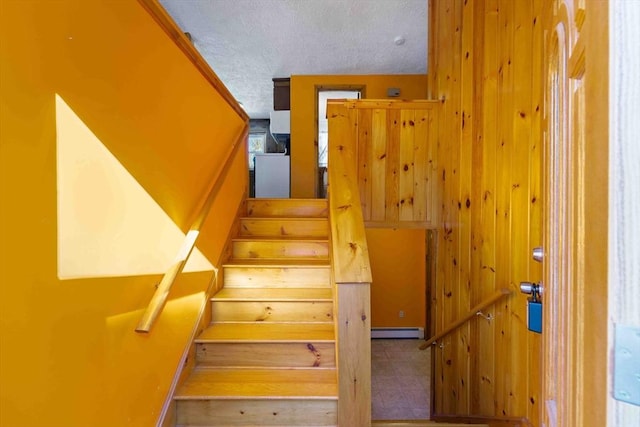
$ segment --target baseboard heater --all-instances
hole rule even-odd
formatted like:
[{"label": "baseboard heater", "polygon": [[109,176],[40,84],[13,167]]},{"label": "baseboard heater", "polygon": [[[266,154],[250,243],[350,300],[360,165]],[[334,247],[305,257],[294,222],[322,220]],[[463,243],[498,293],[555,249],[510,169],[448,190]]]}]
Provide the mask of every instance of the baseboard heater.
[{"label": "baseboard heater", "polygon": [[424,328],[418,327],[406,327],[398,328],[391,327],[387,328],[371,328],[371,338],[374,339],[401,339],[405,338],[418,339],[424,339]]}]

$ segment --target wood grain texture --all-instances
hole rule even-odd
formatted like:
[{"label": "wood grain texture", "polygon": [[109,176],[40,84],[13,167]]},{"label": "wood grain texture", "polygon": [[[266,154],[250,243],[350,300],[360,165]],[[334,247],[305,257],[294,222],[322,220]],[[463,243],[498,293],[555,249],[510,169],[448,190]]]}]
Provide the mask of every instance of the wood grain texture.
[{"label": "wood grain texture", "polygon": [[[333,291],[331,287],[327,238],[301,237],[296,233],[283,235],[282,228],[270,224],[283,214],[283,223],[292,220],[298,229],[306,220],[310,224],[318,224],[318,219],[309,220],[300,216],[315,216],[326,210],[326,201],[305,203],[299,200],[262,200],[257,203],[249,201],[247,208],[253,216],[259,212],[265,218],[251,217],[237,221],[236,231],[241,232],[243,223],[251,226],[244,229],[245,233],[258,231],[258,236],[243,236],[232,239],[229,254],[233,258],[222,268],[224,287],[211,298],[211,324],[195,339],[194,367],[175,395],[178,423],[195,423],[199,425],[252,425],[270,423],[277,425],[336,425],[338,389]],[[220,413],[211,414],[211,407],[219,408]],[[262,222],[270,223],[265,229]],[[299,230],[304,237],[308,232]],[[281,403],[287,401],[286,409]]]},{"label": "wood grain texture", "polygon": [[324,398],[337,399],[336,371],[332,369],[305,369],[285,370],[240,368],[236,369],[212,368],[199,368],[193,371],[189,381],[179,388],[174,399],[179,400],[197,400],[212,397],[234,399],[241,397],[273,399],[313,399]]},{"label": "wood grain texture", "polygon": [[371,339],[370,284],[350,283],[337,284],[338,318],[338,355],[339,389],[338,419],[340,425],[351,426],[366,426],[371,424]]},{"label": "wood grain texture", "polygon": [[179,410],[178,425],[183,426],[191,425],[212,427],[249,426],[269,425],[274,426],[336,426],[337,406],[337,401],[328,399],[324,400],[318,399],[312,401],[291,399],[276,401],[249,399],[241,401],[219,399],[202,402],[191,400],[182,400],[177,402]]},{"label": "wood grain texture", "polygon": [[[348,109],[343,103],[329,101],[327,112],[329,127],[329,202],[331,238],[332,282],[335,290],[337,313],[336,319],[339,386],[338,424],[346,426],[365,426],[371,424],[371,324],[370,289],[372,278],[358,186],[357,109]],[[362,181],[365,185],[370,185],[370,181]],[[367,120],[368,127],[372,121]]]},{"label": "wood grain texture", "polygon": [[329,157],[331,164],[329,171],[329,198],[333,272],[335,283],[371,283],[371,272],[366,241],[356,168],[356,152],[353,135],[354,129],[358,129],[354,121],[355,116],[342,105],[329,101],[327,111],[330,138],[329,145]]},{"label": "wood grain texture", "polygon": [[342,114],[353,119],[350,126],[345,124],[343,128],[346,135],[350,135],[354,138],[349,146],[355,159],[358,186],[363,217],[368,226],[381,227],[434,227],[437,213],[437,155],[437,138],[439,102],[430,101],[360,100],[356,101],[341,102],[348,111]]},{"label": "wood grain texture", "polygon": [[[541,271],[529,265],[532,245],[539,240],[541,218],[539,208],[541,150],[540,143],[543,46],[540,13],[543,1],[522,5],[506,0],[487,0],[482,2],[433,0],[431,4],[430,27],[430,70],[433,94],[443,102],[439,120],[437,189],[440,193],[436,276],[431,308],[436,333],[500,288],[508,288],[525,280],[539,280]],[[538,421],[540,384],[532,369],[539,369],[540,343],[526,328],[526,297],[514,294],[482,312],[492,317],[491,321],[478,317],[443,340],[434,350],[435,376],[435,413],[452,416],[470,414],[492,417],[525,417]]]},{"label": "wood grain texture", "polygon": [[240,221],[240,228],[239,235],[245,237],[251,236],[254,237],[285,237],[289,236],[306,237],[328,237],[328,220],[324,218],[242,218]]},{"label": "wood grain texture", "polygon": [[224,287],[245,287],[250,288],[259,286],[261,284],[266,287],[298,288],[324,286],[329,288],[330,284],[330,273],[329,264],[324,261],[316,262],[306,261],[299,263],[286,265],[281,262],[268,265],[262,260],[261,265],[253,264],[243,260],[232,263],[228,263],[223,266],[224,282]]}]

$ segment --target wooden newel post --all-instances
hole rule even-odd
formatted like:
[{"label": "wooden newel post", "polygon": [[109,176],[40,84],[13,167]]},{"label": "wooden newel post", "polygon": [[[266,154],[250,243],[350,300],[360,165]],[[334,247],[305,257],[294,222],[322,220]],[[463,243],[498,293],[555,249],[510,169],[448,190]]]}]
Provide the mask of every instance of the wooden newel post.
[{"label": "wooden newel post", "polygon": [[355,148],[357,135],[357,112],[353,109],[347,109],[344,103],[328,102],[329,137],[329,203],[331,232],[332,272],[337,308],[336,312],[338,381],[338,425],[348,427],[366,427],[371,425],[371,393],[370,288],[372,280],[359,191]]},{"label": "wooden newel post", "polygon": [[336,285],[338,296],[338,360],[339,382],[338,419],[340,426],[371,426],[371,358],[370,283],[346,283]]}]

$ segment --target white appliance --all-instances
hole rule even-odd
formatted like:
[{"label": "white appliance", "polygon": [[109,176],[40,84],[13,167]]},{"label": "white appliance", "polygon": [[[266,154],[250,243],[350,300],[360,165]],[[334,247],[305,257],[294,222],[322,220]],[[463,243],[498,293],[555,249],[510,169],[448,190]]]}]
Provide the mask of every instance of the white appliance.
[{"label": "white appliance", "polygon": [[290,156],[287,156],[282,153],[263,153],[265,154],[256,153],[255,158],[255,198],[290,198]]}]

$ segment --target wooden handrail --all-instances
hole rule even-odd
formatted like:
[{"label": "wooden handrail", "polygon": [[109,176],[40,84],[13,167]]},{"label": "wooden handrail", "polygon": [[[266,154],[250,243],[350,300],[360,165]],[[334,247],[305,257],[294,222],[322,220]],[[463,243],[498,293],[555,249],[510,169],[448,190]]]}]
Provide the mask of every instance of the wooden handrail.
[{"label": "wooden handrail", "polygon": [[249,128],[246,124],[240,135],[236,140],[227,153],[222,167],[218,171],[214,177],[212,185],[204,202],[188,233],[186,235],[183,243],[174,262],[164,275],[159,283],[153,296],[138,325],[135,330],[141,333],[148,333],[152,327],[164,306],[171,288],[176,278],[182,271],[196,243],[201,228],[208,214],[217,194],[224,182],[224,178],[227,174],[237,151],[240,147],[245,147]]},{"label": "wooden handrail", "polygon": [[486,299],[475,306],[464,316],[456,321],[450,324],[439,333],[430,338],[423,344],[419,348],[423,350],[429,347],[433,343],[439,340],[453,331],[470,319],[477,315],[478,312],[493,304],[502,298],[512,293],[508,288],[502,288],[491,296]]},{"label": "wooden handrail", "polygon": [[158,24],[168,35],[196,67],[204,77],[218,92],[244,121],[248,121],[250,118],[231,93],[218,77],[198,51],[172,18],[157,0],[137,0],[147,11]]},{"label": "wooden handrail", "polygon": [[358,184],[354,143],[355,139],[351,140],[353,126],[343,101],[328,101],[327,114],[329,118],[330,133],[329,156],[330,165],[328,169],[329,179],[329,201],[334,277],[335,283],[371,283],[372,279]]}]

